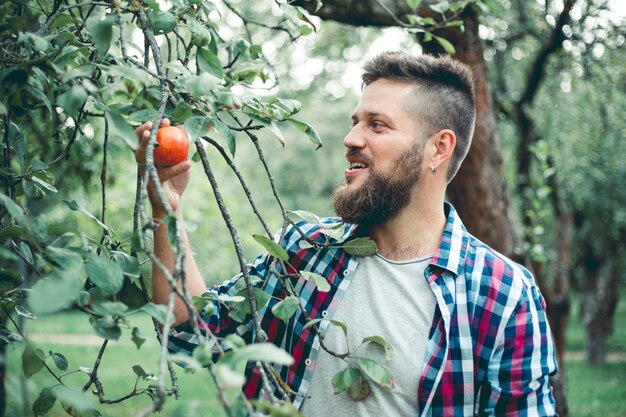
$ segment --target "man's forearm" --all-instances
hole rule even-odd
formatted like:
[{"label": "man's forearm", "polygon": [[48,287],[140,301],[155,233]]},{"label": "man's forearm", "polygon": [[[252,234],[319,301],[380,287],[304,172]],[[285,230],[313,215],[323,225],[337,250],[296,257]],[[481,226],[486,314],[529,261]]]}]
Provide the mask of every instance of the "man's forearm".
[{"label": "man's forearm", "polygon": [[[192,254],[192,250],[184,226],[181,229],[181,240],[185,254],[185,262],[186,280],[190,298],[195,295],[198,296],[202,294],[206,291],[206,285],[203,280]],[[170,273],[174,271],[175,255],[170,245],[167,234],[167,225],[161,224],[154,233],[154,252],[157,257]],[[169,295],[171,291],[171,287],[164,273],[157,265],[153,265],[152,272],[152,283],[153,301],[158,304],[167,304]],[[174,312],[176,318],[174,325],[177,325],[189,319],[189,315],[186,307],[181,299],[178,296],[175,301]],[[176,214],[180,222],[182,222],[182,211],[179,209]],[[161,218],[166,216],[163,213],[154,213],[155,218]],[[179,278],[177,284],[182,294],[182,284]]]}]

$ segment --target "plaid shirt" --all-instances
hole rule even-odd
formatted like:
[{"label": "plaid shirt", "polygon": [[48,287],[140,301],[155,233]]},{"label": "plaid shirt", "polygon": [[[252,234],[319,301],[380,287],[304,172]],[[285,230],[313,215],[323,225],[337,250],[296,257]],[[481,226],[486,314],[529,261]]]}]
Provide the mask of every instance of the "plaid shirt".
[{"label": "plaid shirt", "polygon": [[[437,301],[427,346],[423,370],[420,378],[417,408],[420,416],[552,416],[556,414],[549,378],[557,369],[554,347],[544,309],[545,303],[530,273],[524,268],[491,249],[468,233],[453,207],[445,204],[447,221],[439,247],[424,274]],[[290,353],[296,361],[292,365],[275,368],[293,391],[292,401],[298,408],[305,400],[320,348],[316,332],[311,329],[301,330],[306,322],[300,310],[286,323],[274,316],[270,309],[287,293],[269,269],[272,257],[264,255],[256,259],[250,273],[260,278],[260,284],[273,297],[259,312],[260,322],[270,341]],[[295,271],[312,271],[327,278],[332,288],[327,292],[319,292],[313,284],[303,279],[295,282],[295,289],[311,318],[332,318],[350,284],[359,259],[339,248],[303,249],[298,246],[302,238],[295,228],[289,227],[281,244],[289,254],[289,264]],[[218,338],[236,332],[249,342],[254,341],[255,332],[251,322],[243,326],[228,317],[226,305],[218,304],[211,316],[202,317]],[[171,351],[190,353],[197,344],[189,324],[185,323],[172,330],[169,347]],[[258,370],[248,364],[243,392],[250,398],[259,395],[262,383]],[[298,226],[309,237],[323,243],[327,240],[318,226],[301,222]],[[240,286],[234,286],[241,275],[211,290],[232,296]],[[356,236],[357,226],[349,225],[343,238],[349,239]],[[320,323],[320,332],[325,333],[329,322],[325,320]],[[326,219],[330,224],[338,219]]]}]

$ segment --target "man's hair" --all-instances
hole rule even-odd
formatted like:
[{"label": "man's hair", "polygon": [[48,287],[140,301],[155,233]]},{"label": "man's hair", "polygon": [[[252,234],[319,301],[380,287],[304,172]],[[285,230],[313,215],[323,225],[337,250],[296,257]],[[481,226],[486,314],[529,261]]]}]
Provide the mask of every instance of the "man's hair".
[{"label": "man's hair", "polygon": [[416,114],[418,123],[424,126],[424,136],[427,137],[444,129],[450,129],[455,133],[457,141],[447,174],[448,182],[452,179],[458,170],[469,149],[473,133],[476,114],[474,100],[474,79],[470,67],[448,56],[437,57],[426,55],[415,56],[399,51],[389,51],[380,54],[366,63],[363,67],[362,79],[364,87],[380,79],[384,79],[415,84],[415,99],[410,107]]}]

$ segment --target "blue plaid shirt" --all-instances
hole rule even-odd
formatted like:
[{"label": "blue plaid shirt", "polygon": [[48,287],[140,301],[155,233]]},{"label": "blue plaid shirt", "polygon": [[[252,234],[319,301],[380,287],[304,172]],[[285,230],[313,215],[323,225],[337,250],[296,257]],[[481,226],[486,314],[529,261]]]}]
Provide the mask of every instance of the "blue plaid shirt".
[{"label": "blue plaid shirt", "polygon": [[[437,301],[426,350],[425,363],[416,395],[416,415],[423,416],[553,416],[557,413],[548,377],[557,371],[555,351],[545,312],[545,302],[531,275],[526,269],[493,250],[468,233],[453,207],[446,203],[445,210],[447,221],[439,247],[421,279],[426,279]],[[270,341],[290,353],[296,361],[290,366],[276,367],[277,371],[293,392],[292,401],[298,408],[305,399],[320,349],[317,333],[309,328],[302,330],[307,321],[300,310],[286,323],[273,315],[271,308],[288,294],[275,275],[270,272],[271,257],[266,254],[256,259],[249,273],[260,278],[258,285],[273,297],[259,311],[260,322]],[[301,302],[311,318],[332,318],[354,275],[359,258],[350,255],[340,248],[304,249],[300,247],[301,235],[294,227],[289,227],[280,243],[289,253],[289,271],[311,271],[326,277],[331,287],[329,292],[319,292],[311,282],[301,279],[293,284]],[[256,338],[252,322],[243,325],[229,318],[225,304],[215,304],[213,315],[202,315],[204,322],[219,338],[235,332],[251,343]],[[198,343],[188,322],[171,331],[169,348],[174,353],[191,353]],[[259,372],[249,363],[243,391],[248,397],[259,396],[262,382]],[[319,226],[303,222],[297,225],[307,236],[321,243],[327,242]],[[240,275],[211,290],[221,294],[234,295]],[[343,238],[348,240],[356,236],[357,226],[348,225]],[[326,332],[329,322],[324,319],[319,326],[322,334]],[[326,219],[330,224],[338,219]]]}]

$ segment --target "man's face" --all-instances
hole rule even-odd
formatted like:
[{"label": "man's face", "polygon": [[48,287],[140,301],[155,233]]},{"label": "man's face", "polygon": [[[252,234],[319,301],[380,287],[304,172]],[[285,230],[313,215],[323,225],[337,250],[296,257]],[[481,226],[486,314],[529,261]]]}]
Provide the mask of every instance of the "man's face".
[{"label": "man's face", "polygon": [[381,223],[393,217],[410,202],[412,190],[419,181],[423,170],[423,152],[425,141],[412,113],[410,105],[415,88],[409,84],[380,79],[370,84],[365,90],[358,106],[353,115],[353,127],[344,140],[349,167],[345,171],[345,182],[333,194],[332,200],[336,213],[347,222],[369,226]]}]

